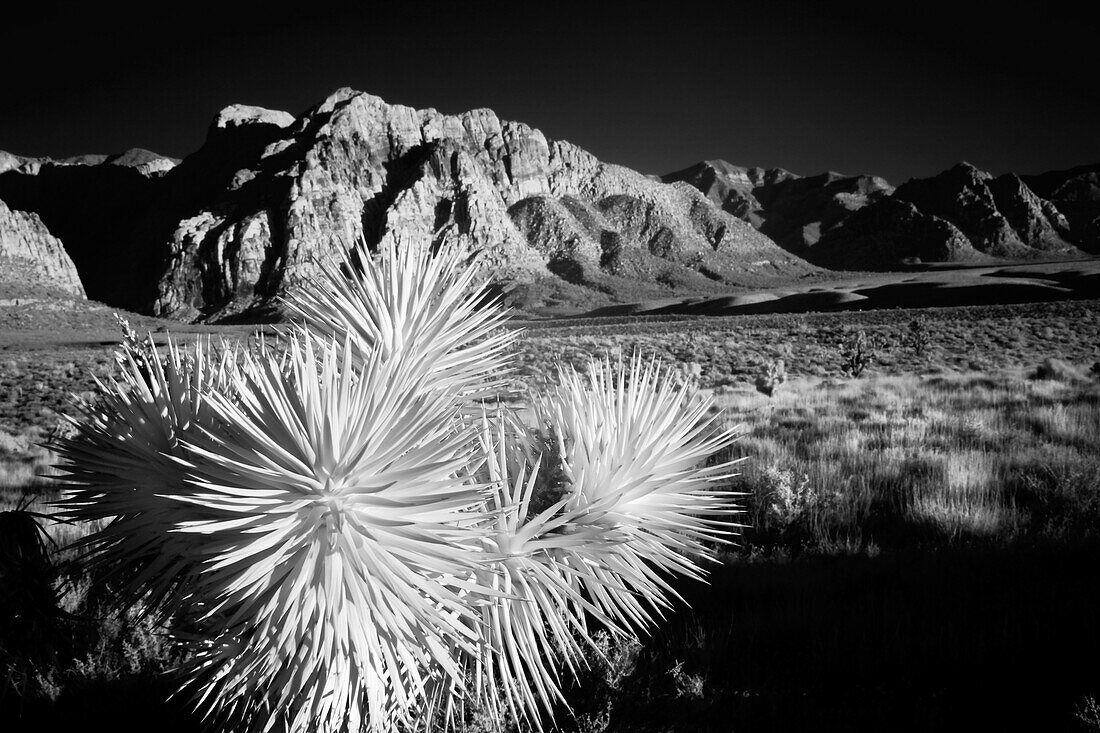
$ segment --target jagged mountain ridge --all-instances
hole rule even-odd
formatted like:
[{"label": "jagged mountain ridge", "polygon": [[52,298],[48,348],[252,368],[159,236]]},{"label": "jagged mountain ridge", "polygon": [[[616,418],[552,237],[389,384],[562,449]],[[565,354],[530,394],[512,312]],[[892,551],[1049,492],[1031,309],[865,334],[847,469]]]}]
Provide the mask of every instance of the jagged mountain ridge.
[{"label": "jagged mountain ridge", "polygon": [[[169,260],[154,309],[159,315],[221,317],[254,307],[315,274],[319,261],[363,238],[371,245],[436,237],[461,240],[484,251],[483,263],[500,279],[521,285],[552,281],[612,294],[627,286],[649,283],[655,288],[712,289],[741,275],[808,272],[811,268],[735,218],[714,207],[691,186],[667,186],[629,169],[604,163],[568,142],[547,140],[541,132],[522,123],[502,121],[489,109],[454,115],[390,104],[374,96],[345,88],[294,120],[285,115],[275,124],[266,110],[237,115],[232,126],[217,121],[213,129],[230,138],[264,124],[269,137],[265,148],[235,173],[224,191],[179,223],[169,242]],[[178,167],[182,173],[192,161],[190,157]]]},{"label": "jagged mountain ridge", "polygon": [[[319,262],[362,237],[372,246],[388,240],[456,239],[486,250],[483,264],[530,303],[582,305],[720,291],[736,285],[761,285],[822,273],[806,262],[835,269],[894,269],[918,261],[973,261],[998,257],[1074,256],[1089,227],[1098,231],[1096,166],[1029,177],[993,176],[966,165],[894,188],[882,178],[828,173],[806,177],[781,169],[748,168],[711,160],[659,178],[603,162],[569,142],[548,140],[540,131],[482,108],[454,116],[392,104],[368,94],[343,88],[300,116],[237,104],[218,113],[201,148],[180,162],[139,149],[112,156],[80,156],[63,160],[29,159],[0,152],[0,195],[15,209],[36,213],[71,254],[89,296],[115,305],[177,318],[216,320],[258,313],[315,272]],[[1028,185],[1077,209],[1069,219]]]},{"label": "jagged mountain ridge", "polygon": [[834,172],[806,177],[781,169],[746,168],[717,160],[703,162],[689,168],[661,177],[666,182],[685,181],[695,186],[726,211],[747,221],[787,250],[804,258],[810,257],[812,248],[823,235],[839,225],[853,212],[890,194],[894,189],[881,176],[847,176]]},{"label": "jagged mountain ridge", "polygon": [[[91,296],[110,302],[110,291],[126,284],[106,263],[120,251],[142,274],[157,273],[126,306],[180,319],[221,319],[267,308],[273,299],[316,273],[319,262],[363,237],[370,244],[437,237],[460,240],[485,250],[483,262],[498,278],[547,299],[559,297],[606,302],[618,297],[718,290],[729,285],[809,273],[815,269],[710,202],[689,184],[665,184],[626,168],[604,163],[571,143],[547,140],[540,131],[518,122],[501,121],[490,109],[454,115],[390,104],[371,95],[343,88],[300,116],[239,104],[218,114],[201,149],[157,177],[119,165],[110,175],[127,177],[99,187],[82,177],[105,172],[106,165],[44,163],[0,172],[0,194],[19,200],[21,208],[36,211],[69,247],[82,274],[95,283]],[[90,200],[79,195],[81,189],[96,189]]]},{"label": "jagged mountain ridge", "polygon": [[[960,262],[1012,258],[1020,259],[1082,255],[1076,243],[1087,249],[1092,224],[1100,210],[1076,227],[1072,227],[1053,202],[1039,196],[1021,178],[1010,173],[995,177],[964,162],[936,176],[911,180],[896,189],[879,176],[848,176],[830,172],[807,178],[781,169],[744,168],[721,161],[706,161],[662,178],[690,182],[727,211],[747,221],[789,251],[825,268],[845,270],[890,270],[920,262]],[[1084,184],[1095,169],[1050,181],[1051,190],[1064,183],[1063,191],[1086,189],[1087,194],[1076,196],[1090,202],[1098,198]]]},{"label": "jagged mountain ridge", "polygon": [[1025,175],[1020,178],[1040,196],[1050,201],[1066,218],[1080,248],[1094,254],[1100,254],[1100,164],[1092,164],[1061,171],[1053,171],[1037,175]]}]

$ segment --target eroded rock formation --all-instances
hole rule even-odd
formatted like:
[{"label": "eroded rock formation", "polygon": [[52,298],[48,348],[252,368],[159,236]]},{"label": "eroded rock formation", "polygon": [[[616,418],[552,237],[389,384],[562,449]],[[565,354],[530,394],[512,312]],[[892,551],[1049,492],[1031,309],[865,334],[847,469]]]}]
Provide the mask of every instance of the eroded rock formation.
[{"label": "eroded rock formation", "polygon": [[[256,308],[315,273],[319,262],[363,237],[373,247],[388,239],[400,243],[426,238],[463,240],[484,250],[483,262],[499,280],[523,284],[553,281],[584,289],[599,299],[618,292],[659,291],[677,287],[714,288],[723,282],[812,269],[689,186],[665,184],[623,167],[604,163],[569,142],[547,140],[540,131],[518,122],[503,121],[487,108],[454,115],[390,104],[375,96],[344,88],[298,118],[255,108],[233,108],[220,114],[205,147],[184,161],[166,180],[200,172],[225,160],[209,148],[233,146],[239,164],[219,192],[215,192],[181,220],[169,240],[169,259],[154,308],[157,314],[191,318],[221,318]],[[250,157],[239,153],[245,146],[257,151]]]},{"label": "eroded rock formation", "polygon": [[1022,176],[1023,181],[1036,193],[1049,201],[1066,217],[1074,243],[1082,250],[1095,254],[1100,254],[1100,164],[1093,164],[1062,171],[1055,171],[1033,176]]},{"label": "eroded rock formation", "polygon": [[898,187],[892,195],[864,207],[822,237],[809,259],[818,264],[835,269],[889,269],[918,262],[959,262],[989,260],[996,258],[1024,259],[1081,255],[1073,243],[1068,222],[1053,203],[1035,194],[1020,178],[1010,173],[996,178],[964,162],[932,178],[914,179]]},{"label": "eroded rock formation", "polygon": [[682,180],[690,183],[729,212],[750,223],[785,249],[801,257],[813,258],[812,249],[822,236],[841,224],[855,211],[890,194],[894,189],[883,178],[872,176],[845,176],[834,171],[811,177],[804,177],[782,169],[743,168],[720,160],[705,162],[662,178],[667,181]]},{"label": "eroded rock formation", "polygon": [[13,209],[34,213],[65,246],[89,298],[132,310],[147,310],[156,293],[156,284],[165,264],[164,240],[172,229],[164,224],[174,214],[165,193],[167,174],[175,168],[175,160],[136,148],[117,155],[88,155],[65,159],[28,158],[0,152],[0,197]]},{"label": "eroded rock formation", "polygon": [[35,297],[66,297],[83,299],[85,294],[75,266],[59,240],[52,235],[36,214],[11,209],[0,199],[0,299]]}]

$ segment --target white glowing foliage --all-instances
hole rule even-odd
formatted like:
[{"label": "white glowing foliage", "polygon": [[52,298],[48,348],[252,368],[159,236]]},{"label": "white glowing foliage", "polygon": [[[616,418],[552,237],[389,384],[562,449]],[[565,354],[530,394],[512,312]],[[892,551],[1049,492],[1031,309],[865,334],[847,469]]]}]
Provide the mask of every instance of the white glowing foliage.
[{"label": "white glowing foliage", "polygon": [[568,491],[564,511],[575,517],[574,524],[602,531],[605,537],[621,537],[623,541],[574,553],[568,559],[588,596],[610,620],[625,627],[645,628],[675,592],[667,580],[669,573],[702,578],[697,559],[714,559],[714,547],[738,531],[736,494],[722,488],[734,474],[734,461],[705,467],[707,459],[729,447],[736,438],[736,429],[722,429],[708,399],[701,397],[652,362],[646,363],[636,354],[628,362],[592,361],[583,376],[570,367],[559,370],[559,385],[533,400],[536,422],[545,439],[553,442]]},{"label": "white glowing foliage", "polygon": [[185,454],[184,440],[211,425],[210,397],[227,391],[237,356],[235,349],[225,348],[218,356],[209,344],[197,343],[189,354],[170,342],[163,354],[148,342],[140,346],[128,345],[118,354],[119,378],[97,383],[98,395],[92,402],[80,405],[80,417],[69,419],[78,436],[58,446],[65,480],[71,485],[59,503],[58,519],[89,522],[102,528],[80,540],[78,548],[89,553],[89,559],[109,572],[110,578],[121,583],[114,589],[120,605],[134,606],[140,599],[150,611],[159,611],[161,601],[172,596],[177,585],[195,568],[196,559],[191,542],[170,534],[180,514],[176,497],[187,492],[182,470],[175,459]]},{"label": "white glowing foliage", "polygon": [[400,353],[384,359],[378,351],[357,360],[355,347],[332,342],[318,355],[311,341],[291,341],[285,359],[245,357],[234,384],[235,399],[211,397],[219,427],[192,442],[186,470],[191,491],[183,500],[216,516],[182,523],[174,531],[210,548],[202,573],[189,588],[225,632],[225,640],[199,653],[192,671],[211,707],[228,700],[263,703],[254,716],[263,721],[271,710],[287,717],[288,730],[341,730],[354,710],[374,729],[385,730],[423,711],[425,690],[432,674],[462,681],[451,648],[473,648],[478,638],[464,622],[473,613],[460,591],[477,590],[458,581],[471,574],[476,557],[483,488],[464,478],[478,443],[472,427],[460,423],[452,394],[434,387],[427,372],[408,366]]},{"label": "white glowing foliage", "polygon": [[286,306],[314,333],[324,339],[348,337],[364,351],[379,351],[384,358],[402,351],[413,368],[428,369],[440,387],[461,389],[468,398],[492,398],[505,386],[510,372],[507,353],[518,332],[504,328],[507,320],[505,310],[491,300],[486,279],[478,276],[474,257],[457,245],[446,245],[434,256],[430,245],[410,246],[397,250],[391,240],[375,258],[360,246],[340,267],[330,263],[321,263],[324,277],[305,283]]},{"label": "white glowing foliage", "polygon": [[426,247],[385,250],[374,260],[360,247],[287,305],[303,320],[287,330],[279,346],[212,355],[210,347],[125,348],[121,379],[100,385],[100,396],[75,423],[80,433],[60,449],[70,485],[61,503],[66,518],[101,524],[84,542],[90,558],[117,579],[119,605],[144,604],[172,619],[193,653],[183,673],[198,710],[219,729],[257,731],[394,731],[455,723],[464,705],[474,704],[502,726],[512,718],[538,727],[563,699],[563,683],[597,650],[591,623],[625,636],[646,628],[674,596],[671,576],[702,577],[699,560],[736,530],[733,495],[723,490],[731,464],[706,467],[707,459],[728,447],[735,434],[717,426],[708,404],[651,363],[595,363],[584,376],[562,369],[558,386],[531,399],[537,424],[526,427],[505,404],[485,405],[506,387],[513,330],[460,249],[445,247],[434,256]]}]

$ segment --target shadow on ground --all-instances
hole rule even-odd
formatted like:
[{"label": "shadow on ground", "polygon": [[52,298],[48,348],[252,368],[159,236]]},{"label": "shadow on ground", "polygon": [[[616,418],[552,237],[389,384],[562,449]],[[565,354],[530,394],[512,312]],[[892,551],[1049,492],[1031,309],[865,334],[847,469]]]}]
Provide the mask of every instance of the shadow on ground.
[{"label": "shadow on ground", "polygon": [[709,586],[694,584],[684,590],[691,609],[676,612],[654,633],[614,703],[609,731],[896,731],[1007,730],[1085,731],[1075,712],[1088,696],[1100,699],[1100,627],[1100,546],[884,553],[879,556],[819,556],[790,561],[738,561],[717,569]]}]

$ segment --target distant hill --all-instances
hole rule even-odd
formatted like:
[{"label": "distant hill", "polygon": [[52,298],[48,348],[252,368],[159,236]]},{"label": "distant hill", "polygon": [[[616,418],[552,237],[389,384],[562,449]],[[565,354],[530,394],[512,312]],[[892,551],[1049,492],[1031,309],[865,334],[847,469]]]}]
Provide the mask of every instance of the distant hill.
[{"label": "distant hill", "polygon": [[802,257],[811,258],[813,248],[823,235],[840,225],[855,211],[889,195],[894,188],[878,176],[850,176],[829,172],[810,177],[804,177],[782,169],[744,168],[719,160],[700,163],[690,168],[661,177],[667,182],[686,181],[696,187],[726,210],[750,223],[787,250]]},{"label": "distant hill", "polygon": [[1072,225],[1055,203],[1036,194],[1021,178],[1009,173],[996,178],[964,162],[932,178],[912,180],[896,188],[877,176],[848,176],[831,172],[805,178],[781,169],[744,168],[721,161],[708,161],[662,178],[667,181],[687,181],[731,213],[750,223],[789,251],[825,268],[845,270],[890,270],[921,262],[962,262],[1080,256],[1083,249],[1091,251],[1100,228],[1096,169],[1080,169],[1062,174],[1047,174],[1044,190],[1059,191],[1059,202],[1083,201],[1076,225]]},{"label": "distant hill", "polygon": [[1100,163],[1059,171],[1055,171],[1037,175],[1025,175],[1020,178],[1040,196],[1051,201],[1066,218],[1078,246],[1089,253],[1100,254]]}]

